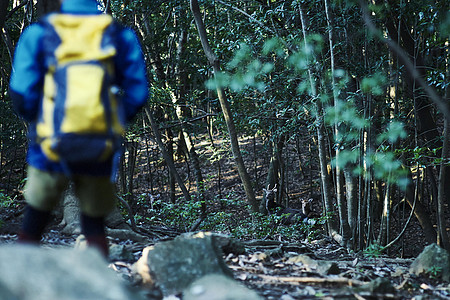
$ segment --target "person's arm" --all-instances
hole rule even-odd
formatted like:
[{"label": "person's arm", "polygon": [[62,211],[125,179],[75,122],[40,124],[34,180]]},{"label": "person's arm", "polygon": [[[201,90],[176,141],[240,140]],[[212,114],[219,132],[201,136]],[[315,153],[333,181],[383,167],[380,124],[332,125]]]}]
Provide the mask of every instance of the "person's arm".
[{"label": "person's arm", "polygon": [[123,28],[120,33],[118,39],[118,51],[115,64],[116,65],[117,79],[119,87],[123,90],[123,98],[125,114],[128,123],[145,104],[149,96],[145,61],[142,52],[140,45],[135,34],[131,29]]},{"label": "person's arm", "polygon": [[32,24],[23,33],[20,38],[17,46],[15,52],[10,83],[10,88],[9,93],[12,100],[15,111],[23,118],[29,122],[35,121],[38,114],[39,104],[42,98],[43,84],[43,80],[45,73],[45,68],[41,53],[41,48],[44,30],[39,24]]}]

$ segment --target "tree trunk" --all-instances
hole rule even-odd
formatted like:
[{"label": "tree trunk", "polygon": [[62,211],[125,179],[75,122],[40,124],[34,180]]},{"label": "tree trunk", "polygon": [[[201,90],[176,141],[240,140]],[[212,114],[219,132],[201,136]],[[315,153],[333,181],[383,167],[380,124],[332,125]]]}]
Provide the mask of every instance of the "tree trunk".
[{"label": "tree trunk", "polygon": [[438,191],[437,212],[438,226],[438,243],[443,249],[450,250],[449,240],[446,228],[445,209],[445,186],[446,168],[445,166],[450,156],[449,155],[450,132],[449,127],[449,121],[445,118],[444,131],[444,136],[442,152],[442,160],[440,168],[439,180]]},{"label": "tree trunk", "polygon": [[[229,103],[223,88],[217,86],[217,92],[219,100],[226,124],[227,124],[228,132],[230,136],[232,152],[236,163],[241,180],[243,184],[247,199],[254,212],[258,211],[258,205],[248,172],[247,171],[239,147],[238,139]],[[212,50],[209,44],[206,31],[197,0],[190,0],[190,6],[193,14],[200,38],[203,49],[209,62],[213,68],[214,76],[220,73],[220,64],[218,59]]]},{"label": "tree trunk", "polygon": [[[436,232],[431,221],[430,214],[425,208],[421,202],[417,201],[414,213],[422,228],[424,232],[425,237],[428,243],[436,243]],[[407,186],[405,194],[405,198],[412,209],[414,202],[415,194],[412,176],[410,169],[406,169],[409,183]]]},{"label": "tree trunk", "polygon": [[351,240],[353,241],[353,245],[349,245],[355,248],[358,244],[358,239],[357,230],[358,224],[357,220],[360,213],[358,209],[358,203],[357,190],[356,177],[352,174],[353,166],[346,166],[344,170],[346,189],[347,211],[348,224],[350,232]]},{"label": "tree trunk", "polygon": [[[283,192],[279,182],[280,176],[280,161],[281,153],[282,149],[279,149],[278,143],[272,142],[272,149],[269,167],[265,184],[266,189],[272,189],[277,185],[277,190],[275,202],[280,203],[280,199],[279,195]],[[266,208],[266,193],[263,193],[263,199],[260,204],[259,211],[260,213],[267,214],[269,213]]]},{"label": "tree trunk", "polygon": [[[398,21],[402,26],[397,30],[396,25],[393,20],[397,17],[393,15],[387,15],[385,19],[386,25],[390,39],[386,39],[380,35],[375,26],[370,19],[367,9],[367,5],[364,1],[360,0],[360,3],[363,10],[363,17],[371,32],[378,36],[382,41],[388,45],[391,51],[398,55],[399,60],[402,62],[406,70],[405,75],[406,79],[412,99],[418,99],[415,103],[417,107],[416,115],[420,121],[420,129],[421,135],[423,135],[427,142],[427,146],[437,150],[440,146],[435,138],[439,133],[431,111],[431,105],[429,105],[430,99],[444,115],[447,120],[450,120],[450,108],[447,101],[439,96],[433,86],[428,84],[425,80],[426,76],[425,71],[429,68],[425,65],[423,54],[417,51],[416,41],[411,34],[411,29],[403,18]],[[445,195],[447,204],[450,204],[450,166],[446,166],[447,169],[445,179]],[[387,1],[388,5],[395,7],[396,3],[392,1]],[[437,151],[436,154],[442,156],[441,151]],[[399,46],[402,43],[404,50]],[[385,4],[378,0],[379,4]],[[419,94],[414,98],[415,93]],[[388,12],[393,10],[387,10]]]},{"label": "tree trunk", "polygon": [[[324,124],[323,112],[322,105],[317,93],[316,82],[311,68],[309,66],[308,71],[309,79],[311,87],[311,95],[315,100],[315,104],[317,112],[316,122],[317,136],[318,140],[319,158],[321,179],[321,183],[324,206],[324,215],[329,216],[327,219],[328,231],[329,235],[338,243],[342,243],[343,239],[338,229],[338,224],[334,212],[331,194],[330,182],[330,177],[328,173],[326,149],[326,136]],[[301,20],[303,37],[306,49],[308,48],[305,22],[302,8],[299,2],[299,11]]]},{"label": "tree trunk", "polygon": [[176,179],[179,186],[182,191],[186,201],[190,201],[191,198],[181,178],[176,170],[175,163],[174,165],[173,159],[167,152],[162,141],[160,132],[158,126],[157,126],[155,121],[149,108],[145,107],[144,109],[147,117],[150,122],[152,129],[159,147],[164,159],[165,159],[166,163],[173,173]]},{"label": "tree trunk", "polygon": [[[169,186],[170,202],[172,203],[176,203],[176,191],[175,187],[176,179],[171,168],[169,168],[169,176],[168,180]],[[174,156],[174,149],[173,133],[171,129],[170,128],[166,128],[165,133],[167,139],[166,143],[167,155],[173,158]],[[164,119],[166,123],[169,121],[169,117],[167,113],[164,114]]]},{"label": "tree trunk", "polygon": [[[449,147],[450,139],[450,123],[448,119],[444,119],[444,125],[442,155],[442,159],[440,169],[438,191],[437,211],[438,227],[438,241],[441,247],[447,250],[450,250],[450,244],[449,239],[446,228],[445,209],[445,193],[449,192],[449,188],[446,192],[446,181],[445,179],[450,177],[450,176],[446,176],[446,172],[448,169],[445,165],[449,162],[450,152],[450,145]],[[450,78],[450,57],[447,52],[446,62],[447,70],[446,74],[447,80]],[[450,100],[450,88],[447,84],[445,91],[445,98],[448,104]]]},{"label": "tree trunk", "polygon": [[392,185],[391,183],[387,183],[387,185],[383,202],[383,208],[380,225],[380,230],[378,238],[378,244],[384,246],[387,244],[390,238],[390,234],[389,233],[390,229],[390,225],[391,201],[391,193]]},{"label": "tree trunk", "polygon": [[[349,228],[348,217],[347,204],[344,197],[344,189],[343,185],[344,181],[343,170],[346,167],[341,163],[340,156],[340,151],[345,147],[341,139],[342,134],[340,131],[340,123],[336,115],[334,129],[334,139],[335,157],[336,165],[335,169],[336,185],[336,196],[341,227],[341,231],[344,245],[348,246],[347,244],[351,237],[350,226]],[[332,91],[335,110],[339,110],[339,92],[335,77],[335,60],[334,53],[333,26],[332,18],[328,1],[324,0],[325,10],[328,28],[328,34],[330,53],[331,74],[332,86]],[[347,198],[349,198],[349,194],[347,192]]]},{"label": "tree trunk", "polygon": [[[172,103],[174,104],[177,117],[181,125],[181,131],[187,148],[189,159],[192,164],[196,180],[197,192],[197,199],[200,203],[200,219],[196,224],[200,225],[201,220],[206,219],[206,213],[205,190],[204,181],[199,158],[193,142],[189,133],[186,122],[184,122],[187,116],[185,96],[186,96],[185,87],[185,69],[182,63],[182,60],[184,56],[185,44],[187,41],[187,34],[185,29],[181,29],[177,47],[175,73],[179,90],[178,99],[172,91],[171,93]],[[191,231],[195,230],[197,228],[191,228]]]}]

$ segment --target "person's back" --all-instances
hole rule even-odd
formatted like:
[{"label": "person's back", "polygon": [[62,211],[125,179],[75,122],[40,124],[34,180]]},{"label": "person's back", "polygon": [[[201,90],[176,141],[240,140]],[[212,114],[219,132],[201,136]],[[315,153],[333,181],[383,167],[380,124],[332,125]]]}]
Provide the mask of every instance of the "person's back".
[{"label": "person's back", "polygon": [[[29,26],[21,36],[15,54],[10,85],[10,95],[17,113],[30,123],[28,159],[29,167],[25,195],[28,205],[19,239],[23,241],[38,242],[49,219],[50,213],[59,201],[70,180],[74,183],[75,193],[80,201],[82,231],[90,244],[99,246],[106,254],[107,250],[104,229],[104,218],[115,206],[114,184],[110,180],[115,167],[120,141],[115,138],[121,136],[125,126],[146,102],[148,93],[145,65],[140,46],[133,31],[123,27],[99,11],[95,0],[66,0],[62,3],[61,12],[47,16],[40,21]],[[105,142],[105,136],[112,139]],[[92,149],[86,152],[82,149]]]}]

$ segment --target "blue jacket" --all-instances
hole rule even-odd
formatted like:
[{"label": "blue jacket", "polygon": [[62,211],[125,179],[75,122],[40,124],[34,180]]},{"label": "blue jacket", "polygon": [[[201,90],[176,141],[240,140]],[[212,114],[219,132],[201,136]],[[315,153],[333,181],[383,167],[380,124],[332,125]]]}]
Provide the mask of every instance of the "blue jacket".
[{"label": "blue jacket", "polygon": [[[55,172],[63,172],[63,168],[59,163],[48,160],[35,140],[35,127],[43,95],[43,83],[47,69],[44,62],[42,42],[46,28],[38,22],[31,25],[24,31],[19,40],[15,53],[10,84],[10,95],[16,112],[29,123],[29,135],[30,139],[27,160],[30,165],[41,170]],[[122,101],[127,121],[131,120],[142,106],[146,103],[148,96],[148,87],[145,64],[140,45],[134,32],[130,29],[121,27],[117,37],[117,54],[115,58],[116,83],[123,91]],[[61,13],[70,14],[100,14],[95,0],[65,0],[61,7]],[[96,175],[101,176],[110,174],[112,169],[112,160],[102,163],[70,166],[74,174]]]}]

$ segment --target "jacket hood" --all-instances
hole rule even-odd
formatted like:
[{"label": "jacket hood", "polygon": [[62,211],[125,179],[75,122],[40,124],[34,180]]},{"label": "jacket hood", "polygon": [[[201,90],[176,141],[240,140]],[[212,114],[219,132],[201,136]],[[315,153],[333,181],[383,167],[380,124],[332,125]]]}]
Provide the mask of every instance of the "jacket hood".
[{"label": "jacket hood", "polygon": [[64,0],[61,6],[61,12],[63,13],[76,14],[98,14],[102,12],[98,9],[98,4],[96,0]]}]

